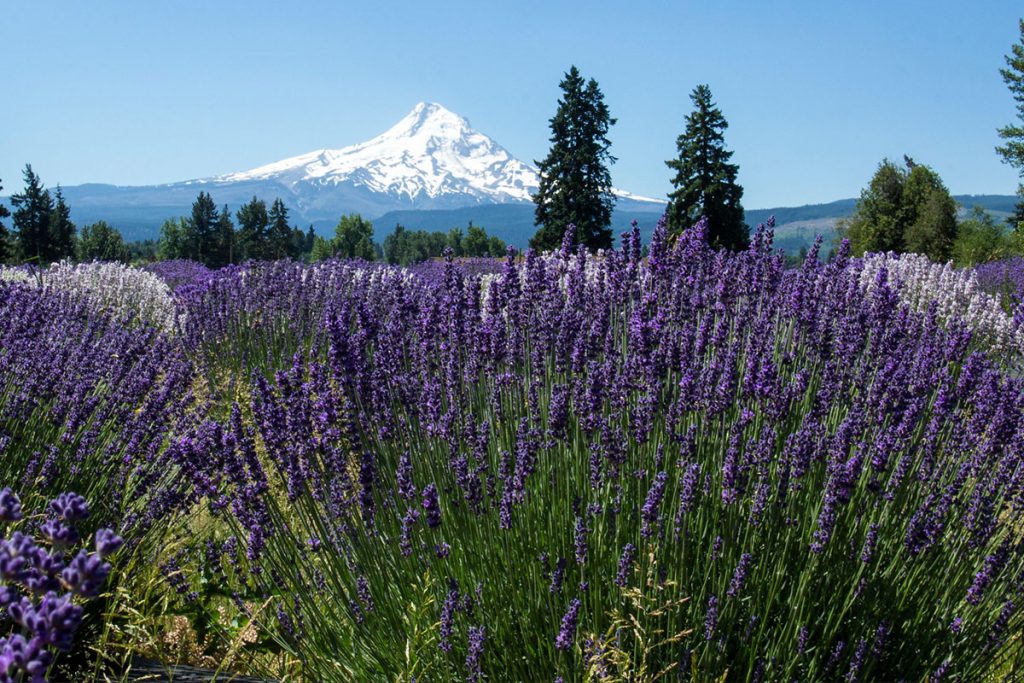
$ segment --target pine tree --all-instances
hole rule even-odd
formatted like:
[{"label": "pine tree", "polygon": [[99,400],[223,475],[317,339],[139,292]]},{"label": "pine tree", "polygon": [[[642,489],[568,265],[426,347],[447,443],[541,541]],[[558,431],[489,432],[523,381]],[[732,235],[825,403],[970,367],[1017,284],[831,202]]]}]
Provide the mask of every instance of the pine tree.
[{"label": "pine tree", "polygon": [[608,129],[616,123],[603,99],[603,95],[595,79],[585,82],[578,69],[573,65],[560,84],[563,94],[554,117],[550,119],[551,147],[548,156],[537,164],[540,175],[540,185],[533,199],[536,205],[534,222],[541,227],[530,241],[530,246],[538,250],[550,250],[560,247],[569,224],[576,226],[575,241],[591,249],[609,249],[612,245],[611,221],[614,199],[608,167],[617,160],[609,152],[611,143],[607,138]]},{"label": "pine tree", "polygon": [[[6,206],[0,204],[0,265],[10,261],[13,257],[14,246],[8,229],[3,220],[5,218],[9,217],[10,213]],[[2,181],[0,181],[0,192],[3,188]]]},{"label": "pine tree", "polygon": [[266,203],[254,195],[252,200],[241,207],[235,215],[238,222],[237,238],[237,261],[243,261],[249,259],[266,259],[269,220]]},{"label": "pine tree", "polygon": [[208,265],[214,265],[217,260],[217,243],[216,228],[219,217],[218,212],[212,198],[208,193],[200,192],[192,207],[191,217],[186,221],[187,233],[186,239],[187,247],[187,253],[186,257]]},{"label": "pine tree", "polygon": [[749,230],[744,221],[744,212],[741,202],[743,190],[737,183],[738,166],[729,162],[734,152],[726,150],[723,131],[729,126],[721,112],[714,104],[709,86],[703,84],[697,86],[690,96],[695,108],[687,117],[685,132],[678,136],[676,143],[678,154],[677,158],[666,161],[666,165],[677,172],[672,180],[673,190],[668,196],[670,201],[667,210],[668,227],[671,234],[677,235],[696,223],[703,217],[707,219],[707,240],[712,247],[737,250],[745,248],[749,242]]},{"label": "pine tree", "polygon": [[25,189],[23,193],[11,195],[11,202],[15,209],[13,213],[13,224],[16,235],[16,245],[17,257],[23,261],[30,261],[42,265],[47,265],[50,252],[49,240],[50,216],[53,211],[53,201],[48,190],[44,189],[39,178],[27,163],[24,172]]},{"label": "pine tree", "polygon": [[292,251],[292,229],[288,222],[288,211],[281,198],[275,198],[268,216],[269,221],[266,258],[277,259],[289,258]]},{"label": "pine tree", "polygon": [[[997,153],[1001,156],[1004,162],[1019,170],[1019,177],[1024,179],[1024,19],[1019,19],[1020,41],[1011,46],[1011,54],[1004,56],[1007,67],[999,70],[1016,103],[1018,123],[1008,125],[997,130],[998,134],[1007,143],[996,148]],[[1019,240],[1024,242],[1024,182],[1017,187],[1019,200],[1014,214],[1010,219],[1012,229],[1016,230]]]},{"label": "pine tree", "polygon": [[215,224],[215,251],[212,265],[219,267],[236,262],[235,249],[235,229],[228,206],[224,205]]},{"label": "pine tree", "polygon": [[58,184],[55,193],[55,204],[50,216],[48,229],[49,233],[49,244],[47,260],[52,261],[57,261],[67,258],[74,258],[76,251],[76,227],[70,218],[70,209],[66,203],[61,189]]}]

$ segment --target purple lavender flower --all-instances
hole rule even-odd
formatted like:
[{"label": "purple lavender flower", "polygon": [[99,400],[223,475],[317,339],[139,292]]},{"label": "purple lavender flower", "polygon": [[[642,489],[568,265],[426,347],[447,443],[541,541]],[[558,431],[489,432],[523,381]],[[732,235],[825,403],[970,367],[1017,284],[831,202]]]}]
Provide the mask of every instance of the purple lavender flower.
[{"label": "purple lavender flower", "polygon": [[664,493],[667,481],[667,473],[663,471],[658,473],[646,496],[645,502],[641,510],[642,527],[641,534],[644,538],[650,538],[654,533],[654,529],[658,524],[660,517],[659,507]]},{"label": "purple lavender flower", "polygon": [[0,521],[5,522],[13,522],[22,519],[23,515],[19,497],[12,491],[10,487],[4,487],[0,492]]},{"label": "purple lavender flower", "polygon": [[426,517],[427,523],[430,528],[436,528],[440,526],[441,522],[441,513],[437,490],[435,485],[432,483],[426,486],[423,490],[422,497],[422,506]]},{"label": "purple lavender flower", "polygon": [[86,550],[81,550],[61,573],[61,579],[70,591],[87,598],[96,597],[106,580],[111,570],[111,565],[102,561],[98,555],[89,554]]},{"label": "purple lavender flower", "polygon": [[711,595],[707,602],[706,612],[704,625],[705,635],[705,640],[711,640],[717,627],[718,619],[718,600],[715,595]]},{"label": "purple lavender flower", "polygon": [[467,671],[467,683],[476,683],[481,679],[482,673],[482,668],[481,661],[484,650],[486,635],[486,627],[482,625],[480,626],[470,626],[467,631],[468,637],[468,645],[465,663]]},{"label": "purple lavender flower", "polygon": [[575,552],[575,559],[579,565],[585,564],[587,557],[587,537],[588,529],[583,516],[578,515],[576,519],[574,534]]},{"label": "purple lavender flower", "polygon": [[565,614],[562,619],[560,630],[555,641],[556,649],[561,650],[567,650],[571,648],[574,642],[579,610],[582,602],[577,598],[574,598],[571,602]]},{"label": "purple lavender flower", "polygon": [[89,515],[88,502],[81,496],[72,492],[67,492],[61,494],[50,503],[49,509],[59,518],[69,523],[72,523],[85,520]]},{"label": "purple lavender flower", "polygon": [[619,560],[617,573],[614,583],[621,588],[627,585],[629,575],[637,548],[632,543],[627,543],[624,547]]},{"label": "purple lavender flower", "polygon": [[449,590],[442,608],[439,631],[440,635],[439,648],[446,652],[450,652],[452,648],[451,639],[454,627],[453,623],[454,615],[458,608],[459,602],[459,590],[458,583],[453,579],[449,579]]},{"label": "purple lavender flower", "polygon": [[752,558],[751,554],[747,553],[743,553],[734,571],[727,594],[728,597],[738,597],[744,587]]},{"label": "purple lavender flower", "polygon": [[373,612],[375,608],[375,604],[371,595],[368,581],[364,575],[357,578],[357,594],[362,605],[366,612]]}]

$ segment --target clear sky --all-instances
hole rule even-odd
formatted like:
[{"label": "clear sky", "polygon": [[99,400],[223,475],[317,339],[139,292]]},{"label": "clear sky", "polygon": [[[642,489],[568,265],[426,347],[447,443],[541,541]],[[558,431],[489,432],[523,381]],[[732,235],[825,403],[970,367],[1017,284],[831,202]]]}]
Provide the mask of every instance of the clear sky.
[{"label": "clear sky", "polygon": [[552,2],[420,1],[199,2],[32,2],[0,0],[0,172],[5,194],[21,189],[21,168],[29,161],[48,186],[100,182],[128,185],[170,182],[242,170],[319,148],[340,148],[382,133],[421,100],[440,102],[527,162],[544,157],[562,76],[572,63],[599,82],[617,124],[611,130],[614,185],[636,193],[662,197],[671,187],[664,161],[674,155],[695,84],[707,83],[730,126],[725,139],[737,162],[748,208],[796,205],[856,196],[883,157],[901,159],[904,153],[937,170],[953,193],[1014,193],[1018,176],[995,155],[996,128],[1014,121],[1014,104],[997,71],[1018,34],[1021,1],[761,2],[716,1]]}]

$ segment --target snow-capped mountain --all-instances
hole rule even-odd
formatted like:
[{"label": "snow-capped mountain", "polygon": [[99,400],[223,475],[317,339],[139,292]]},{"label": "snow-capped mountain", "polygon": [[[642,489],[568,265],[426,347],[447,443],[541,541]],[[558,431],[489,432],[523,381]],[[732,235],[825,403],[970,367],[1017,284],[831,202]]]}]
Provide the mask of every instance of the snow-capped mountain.
[{"label": "snow-capped mountain", "polygon": [[537,170],[520,161],[489,137],[473,129],[466,119],[435,103],[419,103],[400,121],[384,133],[366,142],[338,149],[323,149],[279,161],[244,172],[227,174],[209,180],[218,183],[273,180],[293,189],[303,183],[325,188],[346,185],[400,198],[416,203],[445,197],[460,198],[464,204],[529,201],[538,184]]},{"label": "snow-capped mountain", "polygon": [[[378,231],[390,230],[399,219],[409,229],[446,229],[471,220],[514,245],[523,246],[534,231],[531,196],[540,185],[537,168],[520,160],[488,136],[472,128],[466,119],[436,103],[420,103],[390,129],[369,141],[336,149],[321,149],[245,171],[161,185],[128,187],[96,184],[62,187],[74,220],[80,224],[103,219],[117,226],[131,239],[156,237],[160,225],[167,219],[188,214],[199,191],[209,192],[218,206],[227,205],[232,212],[255,196],[269,203],[280,197],[288,207],[293,224],[304,226],[312,224],[320,231],[329,232],[343,214],[358,212],[378,224]],[[652,224],[667,202],[616,190],[616,230],[635,218]]]}]

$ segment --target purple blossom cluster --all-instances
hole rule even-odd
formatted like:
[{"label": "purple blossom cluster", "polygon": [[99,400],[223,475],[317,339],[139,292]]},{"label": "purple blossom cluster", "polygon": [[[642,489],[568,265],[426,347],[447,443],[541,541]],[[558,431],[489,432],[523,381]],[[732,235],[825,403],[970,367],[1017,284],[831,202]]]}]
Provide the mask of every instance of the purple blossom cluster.
[{"label": "purple blossom cluster", "polygon": [[201,263],[185,259],[174,259],[155,262],[145,266],[145,270],[155,275],[165,282],[173,293],[188,287],[201,287],[214,277],[214,272]]},{"label": "purple blossom cluster", "polygon": [[0,539],[0,597],[1,621],[7,628],[6,635],[0,638],[0,681],[44,681],[57,653],[70,652],[83,617],[83,608],[77,602],[98,597],[111,570],[111,565],[104,560],[121,548],[122,540],[109,529],[99,529],[95,535],[93,552],[83,548],[74,554],[73,549],[79,536],[75,526],[89,518],[88,503],[76,493],[63,493],[50,503],[45,522],[39,527],[41,542],[19,530],[9,531],[23,519],[19,497],[8,487],[0,491],[3,523],[8,527],[7,537]]}]

